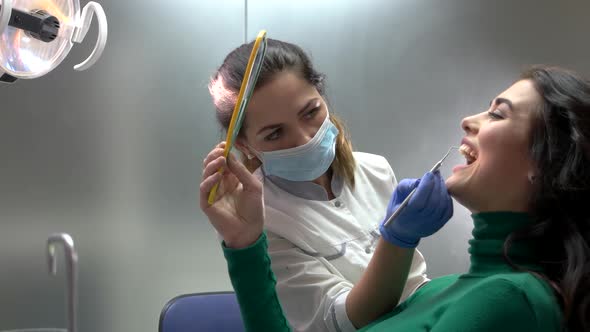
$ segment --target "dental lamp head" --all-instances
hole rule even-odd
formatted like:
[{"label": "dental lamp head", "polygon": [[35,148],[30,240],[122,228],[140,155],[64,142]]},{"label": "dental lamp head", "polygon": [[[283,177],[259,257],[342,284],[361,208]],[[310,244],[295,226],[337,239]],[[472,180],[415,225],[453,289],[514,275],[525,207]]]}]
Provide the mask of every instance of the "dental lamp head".
[{"label": "dental lamp head", "polygon": [[85,39],[95,13],[98,21],[98,37],[91,55],[84,61],[73,68],[78,71],[89,69],[101,56],[106,44],[108,29],[106,16],[100,4],[90,1],[81,11],[79,0],[0,0],[0,82],[11,83],[19,79],[32,79],[40,77],[55,69],[66,57],[75,43],[80,43]]}]

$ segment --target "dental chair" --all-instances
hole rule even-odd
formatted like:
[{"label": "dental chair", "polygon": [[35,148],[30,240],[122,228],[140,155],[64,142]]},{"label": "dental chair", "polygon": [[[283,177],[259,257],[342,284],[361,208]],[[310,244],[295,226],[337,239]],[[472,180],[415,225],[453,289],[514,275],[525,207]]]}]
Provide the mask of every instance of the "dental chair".
[{"label": "dental chair", "polygon": [[170,300],[161,311],[158,332],[238,332],[245,331],[241,318],[239,306],[234,292],[229,291],[225,292],[216,292],[187,294],[178,296]]}]

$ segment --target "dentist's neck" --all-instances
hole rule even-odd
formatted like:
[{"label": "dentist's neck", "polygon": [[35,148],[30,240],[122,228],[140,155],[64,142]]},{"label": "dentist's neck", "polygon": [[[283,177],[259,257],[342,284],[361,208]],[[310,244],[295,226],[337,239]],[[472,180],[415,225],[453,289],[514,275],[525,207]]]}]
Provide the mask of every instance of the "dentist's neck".
[{"label": "dentist's neck", "polygon": [[326,191],[328,195],[328,199],[331,200],[335,198],[335,196],[332,190],[331,184],[332,180],[332,170],[331,168],[321,176],[318,178],[312,181],[312,182],[317,184],[323,187]]}]

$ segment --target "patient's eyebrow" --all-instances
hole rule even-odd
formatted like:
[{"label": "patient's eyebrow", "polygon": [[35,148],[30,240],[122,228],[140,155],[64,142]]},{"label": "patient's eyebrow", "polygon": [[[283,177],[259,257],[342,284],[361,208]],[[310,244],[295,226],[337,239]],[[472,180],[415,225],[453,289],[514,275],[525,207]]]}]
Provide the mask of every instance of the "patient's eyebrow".
[{"label": "patient's eyebrow", "polygon": [[505,104],[509,107],[510,111],[514,111],[513,103],[508,99],[498,97],[500,98],[496,98],[490,102],[490,106],[494,105],[498,106],[501,104]]}]

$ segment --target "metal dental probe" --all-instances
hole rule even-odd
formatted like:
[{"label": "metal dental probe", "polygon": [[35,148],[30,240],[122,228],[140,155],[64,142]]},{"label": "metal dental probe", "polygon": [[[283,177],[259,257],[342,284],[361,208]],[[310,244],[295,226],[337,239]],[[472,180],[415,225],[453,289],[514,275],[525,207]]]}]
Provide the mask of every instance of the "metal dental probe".
[{"label": "metal dental probe", "polygon": [[[402,211],[407,205],[412,196],[414,195],[417,189],[417,187],[416,186],[402,202],[399,206],[387,220],[385,221],[384,226],[387,227]],[[441,166],[443,162],[447,157],[453,148],[454,149],[459,149],[459,147],[455,146],[451,146],[447,152],[442,159],[435,164],[430,171],[430,172],[434,172],[438,170]]]}]

